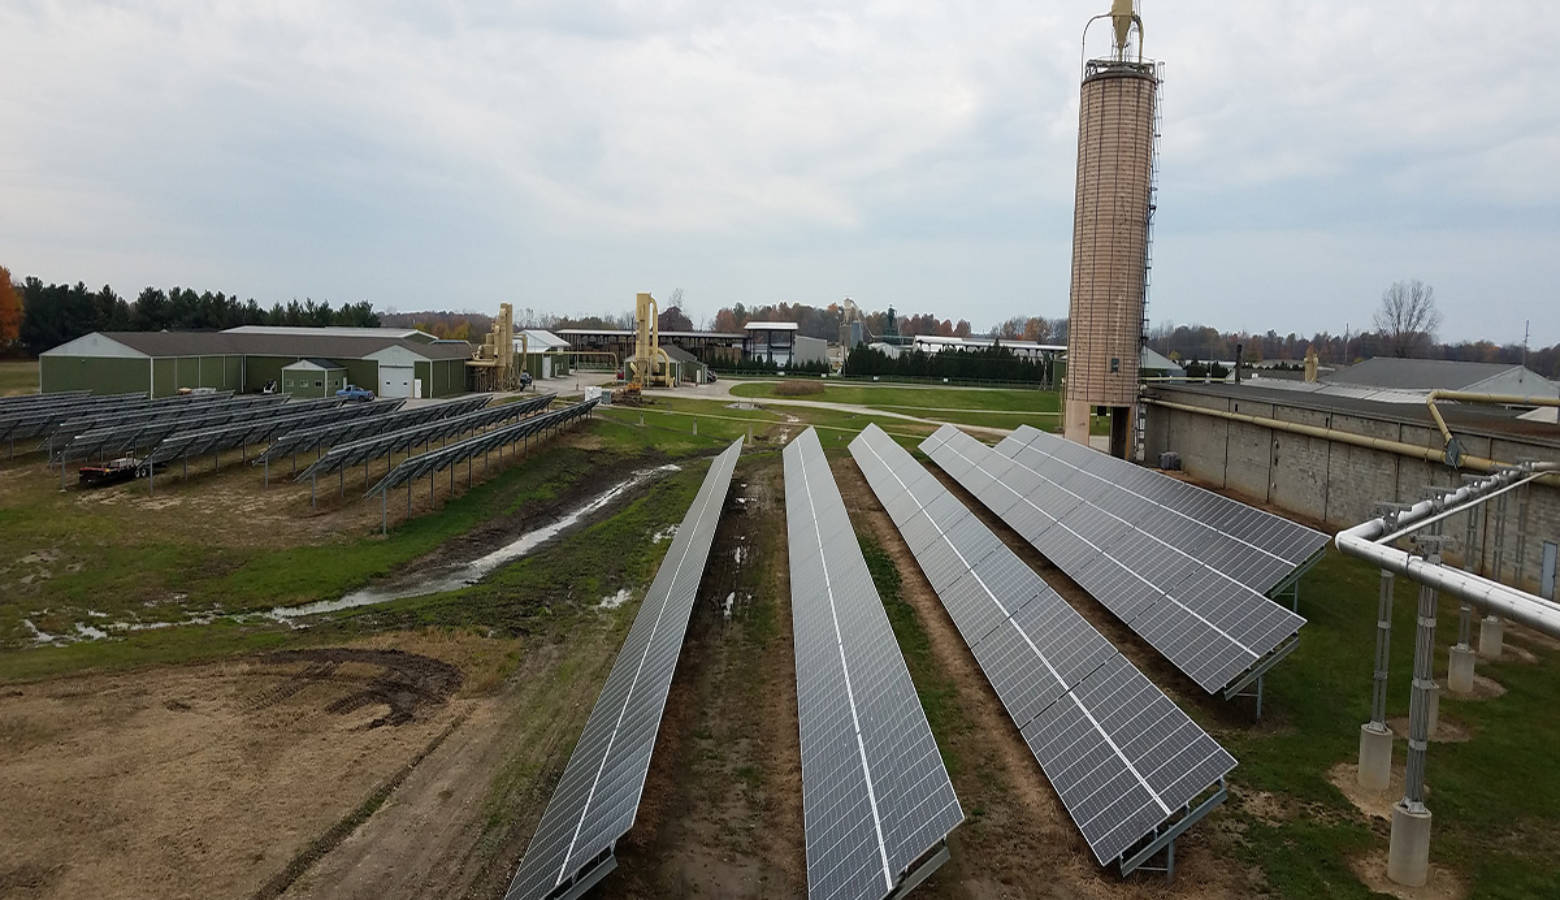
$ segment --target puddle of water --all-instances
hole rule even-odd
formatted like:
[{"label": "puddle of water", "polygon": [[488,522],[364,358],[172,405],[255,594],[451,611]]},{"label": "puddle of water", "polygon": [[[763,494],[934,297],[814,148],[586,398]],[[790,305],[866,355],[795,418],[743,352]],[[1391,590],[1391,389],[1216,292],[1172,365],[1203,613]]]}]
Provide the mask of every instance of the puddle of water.
[{"label": "puddle of water", "polygon": [[680,466],[670,464],[638,472],[548,525],[527,532],[508,544],[472,561],[413,583],[392,587],[368,588],[350,593],[340,598],[295,606],[273,608],[265,617],[280,621],[458,589],[478,582],[494,570],[525,555],[655,476],[680,470]]},{"label": "puddle of water", "polygon": [[86,610],[88,617],[99,618],[108,618],[109,614],[108,613],[91,609]]},{"label": "puddle of water", "polygon": [[623,588],[614,594],[605,597],[598,603],[597,608],[605,610],[616,609],[631,598],[631,591],[627,588]]},{"label": "puddle of water", "polygon": [[735,592],[730,592],[723,602],[723,616],[726,620],[730,620],[735,600]]},{"label": "puddle of water", "polygon": [[90,625],[84,623],[76,622],[75,627],[76,632],[82,639],[95,640],[108,637],[108,632]]},{"label": "puddle of water", "polygon": [[676,536],[678,525],[674,523],[666,526],[654,533],[651,537],[652,543],[659,543]]},{"label": "puddle of water", "polygon": [[733,551],[734,561],[738,567],[745,563],[747,556],[747,546],[738,546]]},{"label": "puddle of water", "polygon": [[54,643],[58,638],[51,634],[44,632],[37,627],[31,620],[24,618],[21,624],[28,629],[33,635],[33,642],[40,645]]}]

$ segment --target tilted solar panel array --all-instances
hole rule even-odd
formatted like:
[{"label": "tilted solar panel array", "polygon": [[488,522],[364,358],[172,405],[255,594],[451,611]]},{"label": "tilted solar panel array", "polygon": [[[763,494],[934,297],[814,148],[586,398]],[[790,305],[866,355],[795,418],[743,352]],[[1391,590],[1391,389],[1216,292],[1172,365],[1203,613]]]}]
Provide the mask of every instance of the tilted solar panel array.
[{"label": "tilted solar panel array", "polygon": [[599,871],[617,841],[633,826],[669,689],[742,443],[740,439],[715,458],[650,587],[527,850],[506,893],[506,900],[534,900],[561,894]]},{"label": "tilted solar panel array", "polygon": [[964,817],[815,431],[809,428],[785,448],[783,455],[799,721],[809,898],[883,898],[893,893],[917,861],[939,845]]},{"label": "tilted solar panel array", "polygon": [[155,421],[187,415],[206,414],[226,409],[280,403],[287,400],[286,395],[264,395],[234,396],[231,391],[196,395],[187,395],[147,401],[138,399],[131,405],[118,405],[101,407],[62,419],[50,432],[53,438],[66,438],[86,432],[135,423]]},{"label": "tilted solar panel array", "polygon": [[43,403],[0,412],[0,438],[13,441],[50,436],[65,420],[107,409],[126,410],[152,406],[189,403],[190,397],[184,396],[151,400],[143,392],[108,396],[71,397],[56,403]]},{"label": "tilted solar panel array", "polygon": [[563,425],[588,414],[597,404],[597,400],[589,400],[486,431],[475,436],[408,458],[389,470],[383,478],[364,494],[370,496],[468,460],[499,447]]},{"label": "tilted solar panel array", "polygon": [[554,399],[554,395],[544,395],[525,401],[494,406],[333,447],[298,475],[299,479],[333,474],[340,469],[391,454],[409,451],[419,445],[521,418],[535,409],[543,408]]},{"label": "tilted solar panel array", "polygon": [[1162,474],[1028,426],[1022,426],[995,446],[999,453],[1037,469],[1073,470],[1080,474],[1077,484],[1091,479],[1105,491],[1095,501],[1211,567],[1264,595],[1290,578],[1294,571],[1322,551],[1329,540],[1324,533]]},{"label": "tilted solar panel array", "polygon": [[324,447],[348,443],[397,430],[446,419],[478,410],[487,404],[493,395],[479,394],[434,404],[429,404],[363,419],[295,430],[280,434],[253,462],[259,464]]},{"label": "tilted solar panel array", "polygon": [[1111,486],[1071,468],[1049,464],[1036,468],[1001,454],[950,426],[945,426],[921,444],[922,451],[1125,624],[1210,694],[1230,687],[1245,675],[1290,648],[1305,620],[1144,528],[1155,523],[1153,517],[1114,507],[1118,496]]},{"label": "tilted solar panel array", "polygon": [[886,433],[871,425],[850,444],[851,453],[902,535],[967,645],[1100,864],[1121,861],[1211,791],[1237,762],[1170,700]]},{"label": "tilted solar panel array", "polygon": [[369,420],[395,411],[405,403],[405,399],[382,399],[361,403],[323,406],[300,412],[289,411],[289,404],[275,409],[278,414],[244,418],[239,422],[207,429],[179,431],[164,437],[149,453],[145,462],[156,464],[260,443],[289,430],[336,422]]},{"label": "tilted solar panel array", "polygon": [[44,408],[50,405],[58,405],[62,403],[86,398],[92,396],[85,389],[76,391],[56,392],[45,394],[26,394],[0,398],[0,416],[7,415],[20,408]]},{"label": "tilted solar panel array", "polygon": [[280,415],[284,409],[291,413],[337,405],[337,400],[305,400],[295,404],[278,402],[275,395],[231,399],[219,404],[202,405],[181,411],[171,411],[147,420],[99,428],[76,434],[66,441],[52,457],[59,462],[91,458],[108,458],[140,449],[153,447],[168,436],[177,432],[212,428],[236,422],[249,422]]}]

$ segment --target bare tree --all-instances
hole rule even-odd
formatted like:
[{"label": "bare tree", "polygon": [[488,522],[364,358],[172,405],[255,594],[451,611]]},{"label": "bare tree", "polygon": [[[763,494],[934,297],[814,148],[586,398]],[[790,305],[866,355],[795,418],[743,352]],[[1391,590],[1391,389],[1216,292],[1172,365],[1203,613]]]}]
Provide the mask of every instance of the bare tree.
[{"label": "bare tree", "polygon": [[1441,316],[1435,304],[1433,287],[1413,278],[1407,282],[1396,282],[1383,292],[1380,306],[1373,319],[1376,330],[1381,333],[1394,356],[1407,357],[1417,350],[1428,347],[1433,341],[1434,334],[1441,322]]}]

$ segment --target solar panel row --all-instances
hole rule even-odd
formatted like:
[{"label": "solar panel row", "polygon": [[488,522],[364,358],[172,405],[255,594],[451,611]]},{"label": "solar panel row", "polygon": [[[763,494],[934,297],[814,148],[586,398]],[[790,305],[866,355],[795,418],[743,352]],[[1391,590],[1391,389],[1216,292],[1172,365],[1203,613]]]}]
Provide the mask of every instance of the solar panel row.
[{"label": "solar panel row", "polygon": [[405,403],[405,399],[381,399],[364,403],[324,406],[301,412],[293,412],[288,409],[289,404],[278,408],[280,415],[255,417],[246,416],[243,421],[207,429],[179,431],[165,437],[149,452],[146,463],[157,464],[261,443],[284,431],[329,423],[370,419],[394,412]]},{"label": "solar panel row", "polygon": [[337,444],[299,474],[299,478],[323,476],[336,473],[339,469],[395,453],[407,452],[419,445],[426,445],[435,440],[446,440],[460,434],[521,418],[535,409],[543,408],[555,398],[552,394],[525,401],[489,407],[472,412],[344,444]]},{"label": "solar panel row", "polygon": [[876,426],[870,426],[850,444],[851,453],[902,535],[970,650],[1100,864],[1125,863],[1128,856],[1186,817],[1194,802],[1212,795],[1236,761],[1141,673],[904,450]]},{"label": "solar panel row", "polygon": [[478,410],[490,401],[492,394],[478,394],[441,403],[429,404],[375,416],[369,419],[356,420],[290,431],[279,436],[252,461],[257,465],[300,453],[304,453],[324,447],[353,442],[373,436],[449,418]]},{"label": "solar panel row", "polygon": [[48,436],[66,419],[107,408],[130,409],[152,406],[188,403],[190,398],[185,396],[150,400],[142,393],[107,396],[74,397],[56,404],[43,404],[42,408],[26,407],[0,413],[0,438],[14,441]]},{"label": "solar panel row", "polygon": [[1111,504],[1119,496],[1110,485],[1073,469],[1051,464],[1035,467],[1003,455],[948,425],[920,445],[935,462],[1129,627],[1209,693],[1229,688],[1289,650],[1305,620],[1143,527],[1163,523],[1146,513],[1137,521]]},{"label": "solar panel row", "polygon": [[207,394],[182,396],[148,401],[140,399],[129,405],[116,405],[101,407],[63,419],[56,424],[50,435],[55,441],[89,431],[121,425],[210,412],[233,407],[285,402],[285,395],[254,395],[238,397],[227,391]]},{"label": "solar panel row", "polygon": [[1033,469],[1078,474],[1071,482],[1102,489],[1096,503],[1258,592],[1265,594],[1290,578],[1296,568],[1308,562],[1326,546],[1327,536],[1313,529],[1148,469],[1028,426],[1022,426],[995,446],[998,452]]},{"label": "solar panel row", "polygon": [[490,430],[458,442],[449,444],[406,459],[388,471],[382,479],[366,492],[364,496],[370,496],[468,460],[497,448],[562,425],[588,414],[598,401],[590,400]]},{"label": "solar panel row", "polygon": [[506,900],[532,900],[579,892],[604,875],[615,865],[611,855],[615,842],[633,826],[670,685],[742,443],[740,438],[715,458],[648,591],[527,850],[506,893]]},{"label": "solar panel row", "polygon": [[58,404],[65,401],[76,400],[90,396],[89,392],[85,390],[57,392],[45,394],[27,394],[8,397],[0,397],[0,417],[20,408],[42,408],[52,404]]},{"label": "solar panel row", "polygon": [[62,463],[77,459],[96,458],[110,458],[142,448],[151,448],[174,432],[210,428],[242,421],[254,421],[279,415],[336,405],[336,401],[315,400],[303,401],[296,404],[276,402],[271,395],[231,399],[218,404],[207,404],[177,412],[169,412],[147,420],[99,428],[72,435],[53,456],[54,461]]},{"label": "solar panel row", "polygon": [[808,428],[783,451],[800,738],[809,898],[880,898],[889,896],[964,817],[815,431]]}]

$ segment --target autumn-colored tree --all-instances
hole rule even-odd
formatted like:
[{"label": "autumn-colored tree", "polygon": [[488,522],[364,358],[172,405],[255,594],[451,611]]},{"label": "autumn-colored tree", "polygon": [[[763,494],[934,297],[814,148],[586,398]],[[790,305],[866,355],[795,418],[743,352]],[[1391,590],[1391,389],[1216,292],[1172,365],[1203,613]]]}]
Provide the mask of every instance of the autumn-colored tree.
[{"label": "autumn-colored tree", "polygon": [[11,346],[19,337],[22,315],[20,299],[14,288],[9,270],[5,266],[0,266],[0,349]]}]

